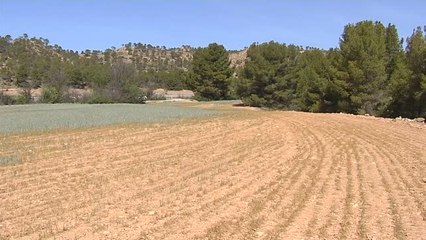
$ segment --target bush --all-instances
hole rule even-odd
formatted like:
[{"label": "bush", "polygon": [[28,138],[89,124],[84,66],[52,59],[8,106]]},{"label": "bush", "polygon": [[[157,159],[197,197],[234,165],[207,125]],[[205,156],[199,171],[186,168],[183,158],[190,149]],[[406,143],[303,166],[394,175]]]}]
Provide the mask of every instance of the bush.
[{"label": "bush", "polygon": [[133,84],[125,84],[123,88],[123,96],[120,102],[131,103],[145,103],[146,97],[146,95],[142,89],[141,89],[137,86]]},{"label": "bush", "polygon": [[51,87],[50,86],[46,87],[43,87],[42,90],[41,102],[44,103],[59,103],[61,99],[61,93],[55,87]]},{"label": "bush", "polygon": [[1,91],[0,94],[0,105],[12,105],[16,104],[16,99],[13,97],[6,95],[4,95]]},{"label": "bush", "polygon": [[245,98],[243,98],[243,102],[245,105],[257,107],[261,107],[265,106],[267,102],[264,98],[260,98],[260,97],[254,94],[251,94],[249,97]]},{"label": "bush", "polygon": [[110,97],[104,94],[100,93],[97,93],[93,95],[87,100],[87,103],[92,104],[105,104],[114,103],[113,99]]},{"label": "bush", "polygon": [[27,96],[21,95],[19,95],[15,97],[15,103],[13,104],[27,104],[31,102],[31,98],[30,100]]}]

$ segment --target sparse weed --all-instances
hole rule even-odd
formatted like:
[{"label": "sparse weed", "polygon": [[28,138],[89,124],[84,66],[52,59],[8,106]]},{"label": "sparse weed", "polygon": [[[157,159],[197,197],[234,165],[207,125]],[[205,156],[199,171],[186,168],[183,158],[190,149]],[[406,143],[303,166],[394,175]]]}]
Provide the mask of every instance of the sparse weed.
[{"label": "sparse weed", "polygon": [[22,162],[18,157],[14,156],[0,156],[0,166],[7,165],[14,165],[22,163]]}]

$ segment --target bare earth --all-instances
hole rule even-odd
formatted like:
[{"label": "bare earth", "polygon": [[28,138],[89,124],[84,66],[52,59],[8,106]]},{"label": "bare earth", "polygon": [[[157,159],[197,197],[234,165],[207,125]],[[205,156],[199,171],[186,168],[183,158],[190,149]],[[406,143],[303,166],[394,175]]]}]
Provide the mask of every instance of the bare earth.
[{"label": "bare earth", "polygon": [[0,154],[19,156],[24,162],[13,166],[0,166],[0,239],[174,239],[426,239],[426,127],[388,120],[339,114],[314,114],[291,112],[254,111],[243,109],[229,110],[225,115],[160,124],[118,126],[45,133],[4,136],[0,136]]}]

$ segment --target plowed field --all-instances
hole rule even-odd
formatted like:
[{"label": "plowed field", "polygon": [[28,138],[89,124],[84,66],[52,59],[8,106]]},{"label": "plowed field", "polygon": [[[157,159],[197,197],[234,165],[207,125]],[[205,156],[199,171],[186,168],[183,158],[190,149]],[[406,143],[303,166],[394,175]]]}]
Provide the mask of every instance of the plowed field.
[{"label": "plowed field", "polygon": [[291,112],[257,111],[246,109],[233,109],[229,107],[224,114],[157,124],[138,124],[35,133],[1,135],[0,155],[21,158],[21,163],[0,166],[0,239],[171,239],[404,239],[426,239],[426,127],[388,120],[340,114],[315,114]]}]

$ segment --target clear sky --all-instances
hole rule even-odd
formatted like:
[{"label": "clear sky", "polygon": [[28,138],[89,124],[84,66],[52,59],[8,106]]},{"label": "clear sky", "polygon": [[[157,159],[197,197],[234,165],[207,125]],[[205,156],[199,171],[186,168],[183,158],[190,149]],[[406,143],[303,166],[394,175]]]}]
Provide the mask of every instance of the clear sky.
[{"label": "clear sky", "polygon": [[66,49],[78,50],[93,49],[103,50],[112,46],[119,47],[126,42],[138,42],[169,47],[177,47],[183,45],[206,46],[211,42],[217,42],[224,45],[227,49],[240,49],[254,42],[263,42],[272,40],[284,43],[323,48],[337,47],[344,25],[362,20],[378,20],[385,24],[392,23],[397,26],[401,38],[410,36],[415,26],[426,26],[426,0],[315,0],[275,0],[183,0],[179,1],[165,0],[121,0],[0,0],[0,36],[10,35],[14,38],[26,33],[31,37],[41,37],[49,39],[51,44],[57,44]]}]

